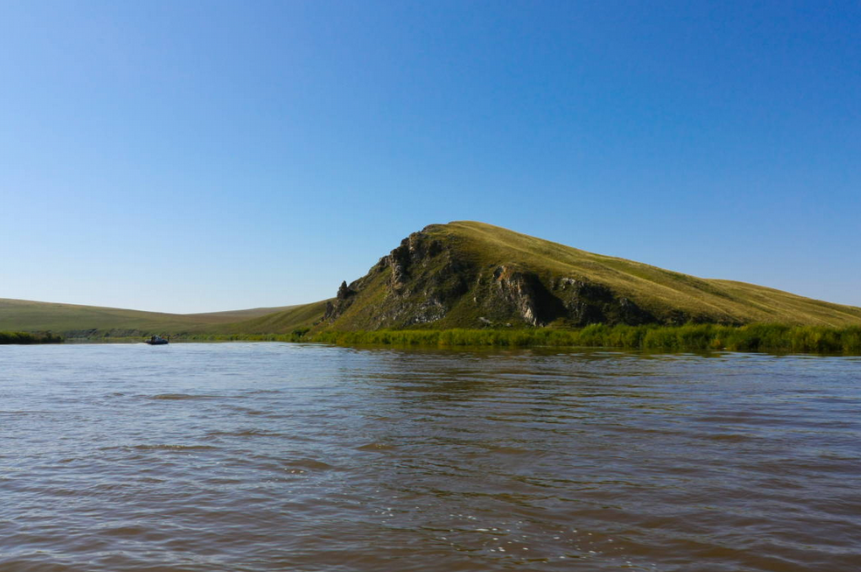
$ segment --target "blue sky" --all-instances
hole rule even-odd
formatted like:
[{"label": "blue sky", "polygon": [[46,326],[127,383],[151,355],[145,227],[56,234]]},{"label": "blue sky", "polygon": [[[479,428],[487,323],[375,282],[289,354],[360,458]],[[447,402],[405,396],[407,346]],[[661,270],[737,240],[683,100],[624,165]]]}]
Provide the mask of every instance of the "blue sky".
[{"label": "blue sky", "polygon": [[857,2],[670,2],[307,1],[47,2],[29,0],[0,2],[0,297],[187,312],[305,303],[334,295],[340,281],[356,279],[408,234],[432,223],[475,219],[599,253],[624,257],[695,275],[753,282],[839,303],[861,305],[861,5]]}]

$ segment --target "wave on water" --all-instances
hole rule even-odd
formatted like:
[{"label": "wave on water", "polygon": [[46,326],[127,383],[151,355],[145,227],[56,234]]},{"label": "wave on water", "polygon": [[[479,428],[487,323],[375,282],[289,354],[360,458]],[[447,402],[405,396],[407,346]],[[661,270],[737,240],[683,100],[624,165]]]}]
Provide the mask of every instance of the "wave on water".
[{"label": "wave on water", "polygon": [[244,429],[238,429],[231,431],[216,430],[207,432],[205,438],[234,437],[284,437],[285,435],[280,432],[255,428],[246,428]]},{"label": "wave on water", "polygon": [[374,442],[357,447],[356,450],[361,451],[390,451],[396,449],[393,445],[382,443]]},{"label": "wave on water", "polygon": [[[192,445],[174,444],[161,443],[157,444],[142,444],[129,446],[124,448],[147,451],[152,450],[175,451],[185,451],[208,450],[216,449],[216,447],[205,445]],[[118,447],[104,448],[107,449],[114,449]]]},{"label": "wave on water", "polygon": [[183,400],[206,399],[216,399],[221,398],[224,396],[212,395],[199,395],[180,393],[170,393],[166,394],[160,394],[147,397],[150,399],[157,400]]}]

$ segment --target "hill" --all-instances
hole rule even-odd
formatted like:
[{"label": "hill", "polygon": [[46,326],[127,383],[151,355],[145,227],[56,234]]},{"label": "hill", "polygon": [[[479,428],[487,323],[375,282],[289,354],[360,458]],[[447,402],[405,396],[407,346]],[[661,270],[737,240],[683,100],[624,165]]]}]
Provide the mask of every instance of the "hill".
[{"label": "hill", "polygon": [[278,314],[295,307],[264,308],[212,313],[188,314],[173,314],[91,306],[5,299],[0,299],[0,331],[51,331],[72,337],[86,337],[96,332],[130,336],[140,334],[158,333],[171,334],[181,332],[206,332],[216,329],[221,325],[245,321],[252,321],[262,316]]},{"label": "hill", "polygon": [[841,327],[861,324],[861,308],[823,302],[764,287],[732,281],[699,278],[624,259],[595,254],[482,223],[464,221],[430,226],[413,234],[371,268],[367,275],[339,289],[336,300],[331,301],[317,330],[374,330],[384,328],[473,328],[489,326],[543,326],[576,327],[594,323],[621,324],[681,324],[689,322],[738,325],[757,322]]},{"label": "hill", "polygon": [[335,298],[303,305],[200,314],[168,314],[121,309],[0,299],[0,330],[37,332],[49,330],[70,337],[114,336],[129,337],[154,333],[222,336],[270,334],[289,334],[310,329],[311,333],[389,329],[424,329],[534,327],[573,328],[597,323],[638,325],[647,324],[677,325],[690,322],[735,325],[762,323],[840,327],[861,325],[861,308],[819,301],[773,289],[734,281],[699,278],[628,260],[596,254],[478,222],[462,221],[430,226],[409,236],[358,280],[340,285]]},{"label": "hill", "polygon": [[222,324],[198,329],[202,333],[206,333],[226,335],[235,334],[288,334],[296,330],[308,329],[321,323],[324,314],[329,300],[325,300],[313,303],[288,307],[277,312],[247,320]]}]

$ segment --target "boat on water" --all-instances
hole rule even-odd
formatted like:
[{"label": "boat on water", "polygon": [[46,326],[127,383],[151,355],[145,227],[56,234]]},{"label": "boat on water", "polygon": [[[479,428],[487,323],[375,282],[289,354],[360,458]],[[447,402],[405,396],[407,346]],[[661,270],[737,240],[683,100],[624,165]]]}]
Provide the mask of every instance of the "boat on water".
[{"label": "boat on water", "polygon": [[161,336],[150,336],[152,337],[144,342],[150,345],[165,345],[169,343],[169,339],[162,338]]}]

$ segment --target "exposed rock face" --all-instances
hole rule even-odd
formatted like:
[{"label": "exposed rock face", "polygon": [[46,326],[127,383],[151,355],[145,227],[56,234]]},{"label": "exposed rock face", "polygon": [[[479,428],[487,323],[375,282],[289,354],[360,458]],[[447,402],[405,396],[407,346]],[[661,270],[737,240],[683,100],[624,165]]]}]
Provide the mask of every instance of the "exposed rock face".
[{"label": "exposed rock face", "polygon": [[346,281],[342,281],[342,283],[338,291],[336,296],[338,300],[345,300],[351,296],[355,294],[355,292],[347,286]]},{"label": "exposed rock face", "polygon": [[380,264],[391,267],[391,285],[393,290],[400,293],[406,288],[407,282],[411,276],[411,270],[415,267],[421,268],[422,263],[442,252],[443,248],[439,241],[431,240],[421,232],[417,232],[402,241],[400,246],[396,248],[386,257],[381,260]]},{"label": "exposed rock face", "polygon": [[[434,238],[423,231],[412,234],[373,267],[366,276],[349,284],[342,283],[334,300],[328,303],[324,320],[333,323],[343,317],[342,326],[366,329],[402,328],[435,322],[448,317],[456,305],[464,315],[464,307],[474,308],[482,316],[471,318],[470,327],[518,323],[541,327],[558,320],[567,325],[578,326],[599,322],[637,324],[655,321],[654,317],[627,298],[619,296],[603,285],[565,276],[540,276],[524,267],[508,264],[481,267],[472,261],[454,244]],[[364,301],[348,312],[360,298]]]},{"label": "exposed rock face", "polygon": [[352,304],[356,291],[352,289],[347,285],[346,281],[342,281],[342,283],[338,290],[335,302],[331,301],[327,302],[326,309],[323,319],[331,322],[342,314]]},{"label": "exposed rock face", "polygon": [[487,315],[502,323],[514,316],[533,326],[544,326],[558,320],[569,326],[581,326],[593,323],[612,323],[641,324],[655,321],[653,316],[640,308],[631,300],[617,295],[606,286],[569,277],[551,276],[545,279],[528,270],[510,265],[501,265],[493,269],[489,277],[479,276],[473,299],[474,303],[483,309]]},{"label": "exposed rock face", "polygon": [[507,314],[513,313],[529,324],[535,326],[544,325],[555,318],[559,313],[561,304],[547,290],[536,275],[503,265],[493,270],[493,285],[491,289],[490,305],[501,302]]},{"label": "exposed rock face", "polygon": [[563,277],[556,282],[557,290],[565,308],[569,319],[573,325],[584,325],[592,323],[622,323],[632,325],[637,325],[656,321],[652,315],[638,307],[635,303],[627,298],[615,295],[613,291],[604,285],[587,282],[568,277]]},{"label": "exposed rock face", "polygon": [[364,322],[369,323],[371,328],[401,327],[437,321],[445,316],[455,301],[467,290],[464,272],[468,267],[457,260],[452,251],[422,232],[412,234],[373,267],[366,276],[348,285],[342,284],[335,301],[328,303],[324,319],[331,323],[341,317],[352,305],[357,295],[370,286],[383,281],[385,293],[383,299],[362,309]]},{"label": "exposed rock face", "polygon": [[501,297],[510,304],[521,318],[532,325],[539,325],[537,302],[535,292],[535,285],[536,281],[532,275],[525,275],[520,272],[508,270],[504,265],[494,271],[495,284]]},{"label": "exposed rock face", "polygon": [[403,327],[437,321],[445,317],[452,306],[467,289],[465,274],[470,269],[458,260],[454,252],[422,232],[412,234],[407,238],[375,267],[376,272],[384,273],[389,268],[388,288],[384,299],[372,317],[373,323],[379,327]]}]

